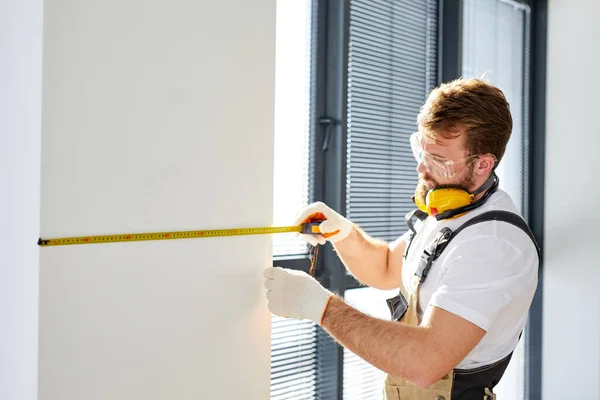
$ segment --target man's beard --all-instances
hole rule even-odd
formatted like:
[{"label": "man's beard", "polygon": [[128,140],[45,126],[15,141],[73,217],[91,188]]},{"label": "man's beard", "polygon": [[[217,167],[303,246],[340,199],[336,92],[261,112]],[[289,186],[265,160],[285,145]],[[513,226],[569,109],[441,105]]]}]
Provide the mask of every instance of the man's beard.
[{"label": "man's beard", "polygon": [[[415,196],[422,201],[422,204],[426,204],[426,197],[430,190],[448,188],[455,188],[464,190],[469,192],[475,181],[474,170],[474,164],[470,163],[465,169],[461,178],[459,178],[456,182],[440,185],[433,177],[427,173],[421,174],[419,176],[419,180]],[[426,185],[426,181],[433,183],[433,188]]]}]

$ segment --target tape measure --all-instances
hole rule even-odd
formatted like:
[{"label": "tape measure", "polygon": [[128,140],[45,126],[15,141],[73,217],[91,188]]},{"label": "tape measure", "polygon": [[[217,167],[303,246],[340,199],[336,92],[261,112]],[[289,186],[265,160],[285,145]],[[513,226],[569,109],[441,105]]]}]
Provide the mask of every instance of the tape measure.
[{"label": "tape measure", "polygon": [[165,240],[203,238],[266,234],[292,233],[296,232],[307,234],[320,235],[319,224],[323,221],[307,223],[295,226],[267,227],[247,228],[216,230],[207,230],[185,231],[163,232],[141,233],[107,235],[72,237],[48,239],[39,238],[38,243],[40,247],[73,245],[97,244],[104,243],[127,242]]}]

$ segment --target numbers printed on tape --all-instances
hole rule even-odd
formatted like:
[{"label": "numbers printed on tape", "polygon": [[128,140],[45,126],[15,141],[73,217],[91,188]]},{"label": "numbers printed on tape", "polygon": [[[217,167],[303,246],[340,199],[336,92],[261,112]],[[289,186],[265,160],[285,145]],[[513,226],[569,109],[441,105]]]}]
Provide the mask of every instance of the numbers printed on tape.
[{"label": "numbers printed on tape", "polygon": [[145,241],[184,239],[203,238],[265,234],[304,232],[308,229],[315,233],[314,224],[305,224],[309,227],[307,228],[302,225],[296,226],[268,227],[248,228],[217,230],[200,230],[192,231],[164,232],[129,234],[107,235],[73,237],[49,239],[39,239],[38,245],[42,247],[55,246],[92,244],[107,243]]}]

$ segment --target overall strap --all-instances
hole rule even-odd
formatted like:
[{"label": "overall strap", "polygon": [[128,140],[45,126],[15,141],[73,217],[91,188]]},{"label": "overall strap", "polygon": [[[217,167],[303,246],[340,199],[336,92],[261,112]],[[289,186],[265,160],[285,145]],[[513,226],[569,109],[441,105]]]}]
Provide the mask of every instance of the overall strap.
[{"label": "overall strap", "polygon": [[443,252],[452,239],[456,237],[461,231],[469,227],[482,222],[493,221],[500,221],[509,223],[523,230],[530,238],[534,244],[539,257],[541,257],[541,252],[538,244],[534,236],[529,227],[522,217],[512,212],[501,210],[494,210],[485,212],[470,219],[457,228],[453,231],[447,227],[442,228],[433,241],[425,249],[419,261],[419,265],[415,273],[422,283],[426,277],[429,270],[432,264]]},{"label": "overall strap", "polygon": [[491,210],[483,213],[467,221],[453,232],[452,237],[456,236],[459,232],[468,227],[481,222],[490,221],[500,221],[509,223],[519,228],[528,234],[528,235],[534,244],[539,258],[541,255],[541,250],[531,230],[523,218],[519,215],[512,212],[501,210]]},{"label": "overall strap", "polygon": [[[479,223],[489,221],[501,221],[509,223],[521,229],[526,232],[534,244],[539,257],[541,257],[541,252],[538,244],[533,234],[527,224],[522,217],[517,214],[508,211],[500,210],[493,210],[485,212],[470,219],[457,228],[453,231],[447,227],[442,228],[438,233],[435,238],[424,250],[419,260],[419,264],[415,272],[411,285],[414,290],[418,291],[420,286],[424,281],[434,261],[439,258],[452,239],[456,237],[462,230]],[[387,300],[393,319],[398,320],[405,314],[408,304],[401,290],[398,295],[392,299]],[[415,210],[406,215],[407,224],[411,230],[410,239],[404,256],[406,260],[408,252],[416,233],[411,220],[416,216],[421,219],[427,216],[419,210]]]},{"label": "overall strap", "polygon": [[421,221],[427,218],[428,214],[419,209],[415,209],[405,215],[405,222],[407,226],[411,231],[408,242],[404,254],[404,260],[407,256],[414,237],[416,234],[416,230],[414,226],[413,221],[414,217],[417,217]]}]

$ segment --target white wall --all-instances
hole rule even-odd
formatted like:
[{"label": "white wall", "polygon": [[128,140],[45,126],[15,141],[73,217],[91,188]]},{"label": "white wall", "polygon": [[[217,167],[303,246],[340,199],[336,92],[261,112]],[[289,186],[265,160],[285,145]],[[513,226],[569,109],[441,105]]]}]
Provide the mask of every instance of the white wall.
[{"label": "white wall", "polygon": [[[275,50],[275,5],[273,0],[220,2],[205,0],[142,1],[138,0],[48,0],[44,8],[43,120],[41,232],[43,237],[176,230],[207,229],[271,225],[272,216],[274,72]],[[41,252],[40,295],[39,400],[267,399],[269,394],[270,319],[262,287],[262,270],[271,263],[272,237],[260,236],[43,248]]]},{"label": "white wall", "polygon": [[548,5],[548,34],[546,156],[544,300],[543,327],[543,400],[597,398],[600,391],[600,260],[598,250],[598,239],[600,186],[597,182],[600,141],[600,83],[597,74],[600,58],[598,43],[600,39],[600,3],[596,0],[549,0]]},{"label": "white wall", "polygon": [[37,349],[38,277],[39,255],[37,241],[39,234],[40,136],[42,31],[42,2],[38,0],[1,0],[0,5],[0,400],[35,400],[37,395]]}]

